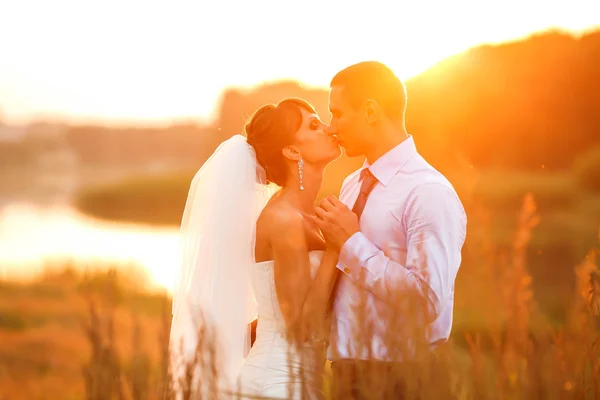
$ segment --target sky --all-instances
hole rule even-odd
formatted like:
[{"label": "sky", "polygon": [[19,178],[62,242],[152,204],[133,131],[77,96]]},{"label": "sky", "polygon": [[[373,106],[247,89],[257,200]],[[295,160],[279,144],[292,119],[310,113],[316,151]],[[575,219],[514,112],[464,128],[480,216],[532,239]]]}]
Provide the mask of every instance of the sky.
[{"label": "sky", "polygon": [[274,0],[197,0],[193,1],[133,0],[0,0],[0,119],[13,123],[22,123],[37,119],[117,123],[157,123],[183,119],[200,121],[212,119],[221,91],[228,86],[248,87],[267,81],[295,79],[311,86],[326,86],[337,71],[355,62],[370,59],[385,62],[403,79],[409,79],[446,57],[483,43],[501,43],[551,29],[558,29],[578,34],[600,27],[600,0],[506,0],[502,1],[460,0],[449,1],[415,0],[362,1],[306,0],[298,1]]}]

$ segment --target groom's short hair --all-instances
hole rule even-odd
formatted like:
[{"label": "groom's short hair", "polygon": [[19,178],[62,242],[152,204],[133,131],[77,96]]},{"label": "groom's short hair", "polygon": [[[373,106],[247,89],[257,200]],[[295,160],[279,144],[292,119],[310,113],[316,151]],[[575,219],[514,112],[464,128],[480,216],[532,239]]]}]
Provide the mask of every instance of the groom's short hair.
[{"label": "groom's short hair", "polygon": [[336,74],[331,81],[330,87],[339,86],[343,88],[343,93],[355,109],[359,108],[366,101],[370,99],[375,100],[389,119],[395,122],[403,122],[406,108],[406,103],[407,99],[405,86],[389,67],[380,62],[374,61],[364,61],[347,67]]}]

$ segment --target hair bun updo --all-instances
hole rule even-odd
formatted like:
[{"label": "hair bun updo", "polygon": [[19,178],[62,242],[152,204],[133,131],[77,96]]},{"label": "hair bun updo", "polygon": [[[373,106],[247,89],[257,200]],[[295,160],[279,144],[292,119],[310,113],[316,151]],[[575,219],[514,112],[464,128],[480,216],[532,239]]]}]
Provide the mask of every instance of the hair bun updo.
[{"label": "hair bun updo", "polygon": [[273,182],[279,186],[283,186],[287,178],[286,160],[282,153],[283,148],[293,144],[296,132],[300,129],[302,122],[302,109],[312,113],[316,113],[313,107],[304,100],[297,98],[287,98],[276,104],[268,104],[260,107],[253,115],[245,126],[244,131],[247,138],[247,143],[254,148],[258,163],[265,169],[267,182]]}]

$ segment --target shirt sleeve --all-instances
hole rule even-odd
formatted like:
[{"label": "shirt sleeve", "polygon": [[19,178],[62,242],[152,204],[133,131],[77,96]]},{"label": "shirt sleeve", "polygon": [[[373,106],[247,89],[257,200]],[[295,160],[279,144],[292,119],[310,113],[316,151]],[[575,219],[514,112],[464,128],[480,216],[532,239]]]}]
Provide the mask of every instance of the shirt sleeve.
[{"label": "shirt sleeve", "polygon": [[358,280],[377,297],[385,301],[395,302],[405,289],[413,289],[427,297],[430,320],[436,320],[450,295],[461,260],[461,252],[466,234],[466,215],[456,193],[445,185],[437,183],[429,183],[417,187],[410,196],[404,215],[397,222],[404,220],[406,232],[407,256],[405,265],[395,262],[376,246],[361,232],[355,233],[342,247],[338,267],[353,280]]}]

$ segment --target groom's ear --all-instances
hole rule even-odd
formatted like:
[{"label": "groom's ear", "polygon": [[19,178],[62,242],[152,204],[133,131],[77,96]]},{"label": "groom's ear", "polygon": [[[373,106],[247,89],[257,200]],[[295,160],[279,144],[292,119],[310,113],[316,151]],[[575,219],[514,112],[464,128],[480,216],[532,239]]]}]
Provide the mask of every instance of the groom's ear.
[{"label": "groom's ear", "polygon": [[379,120],[381,115],[381,110],[378,104],[375,100],[369,99],[364,103],[363,110],[365,119],[367,123],[371,125],[376,124]]},{"label": "groom's ear", "polygon": [[286,146],[282,149],[282,153],[284,157],[293,161],[297,161],[300,159],[301,155],[297,148],[294,146]]}]

